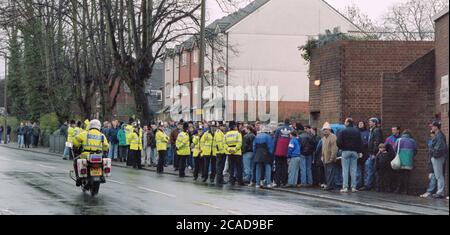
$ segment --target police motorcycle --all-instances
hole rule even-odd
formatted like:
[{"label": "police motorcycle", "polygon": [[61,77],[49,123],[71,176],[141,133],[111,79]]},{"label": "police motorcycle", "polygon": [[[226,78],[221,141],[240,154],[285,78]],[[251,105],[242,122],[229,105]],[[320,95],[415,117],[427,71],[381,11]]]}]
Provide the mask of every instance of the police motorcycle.
[{"label": "police motorcycle", "polygon": [[[79,148],[75,152],[80,154],[76,159],[76,169],[78,173],[78,176],[81,181],[81,185],[80,186],[83,192],[89,191],[92,197],[95,197],[99,192],[100,184],[106,183],[106,177],[109,177],[111,174],[111,169],[112,163],[111,159],[107,158],[102,151],[83,153],[82,154]],[[74,176],[74,170],[70,170],[70,176],[76,183],[76,176]]]}]

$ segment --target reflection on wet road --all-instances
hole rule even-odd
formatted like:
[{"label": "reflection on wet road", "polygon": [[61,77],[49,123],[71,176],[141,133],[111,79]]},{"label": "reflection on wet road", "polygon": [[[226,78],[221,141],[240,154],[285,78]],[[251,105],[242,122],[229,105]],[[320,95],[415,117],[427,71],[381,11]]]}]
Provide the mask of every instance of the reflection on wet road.
[{"label": "reflection on wet road", "polygon": [[180,179],[172,175],[157,175],[152,172],[114,167],[111,175],[106,184],[101,185],[99,195],[94,198],[75,187],[74,183],[68,174],[72,163],[51,156],[3,148],[0,148],[0,214],[79,214],[83,215],[108,214],[146,215],[153,214],[162,214],[167,215],[176,214],[191,215],[200,214],[204,215],[213,214],[243,215],[248,214],[264,215],[285,214],[397,214],[396,212],[349,204],[328,200],[280,192],[263,190],[247,187],[233,187],[229,186],[219,187],[213,185],[193,182],[191,178]]}]

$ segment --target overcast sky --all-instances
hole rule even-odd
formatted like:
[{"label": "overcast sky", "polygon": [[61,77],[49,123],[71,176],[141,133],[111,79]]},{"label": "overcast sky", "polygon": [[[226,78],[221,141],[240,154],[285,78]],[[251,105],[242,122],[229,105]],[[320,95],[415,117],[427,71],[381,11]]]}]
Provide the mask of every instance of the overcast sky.
[{"label": "overcast sky", "polygon": [[[341,11],[347,6],[352,4],[356,4],[360,9],[370,17],[375,20],[379,19],[384,12],[393,4],[403,0],[325,0],[332,6]],[[217,4],[216,0],[207,0],[207,10],[208,14],[207,19],[209,24],[216,19],[226,15],[231,12],[226,13],[222,12],[222,10]],[[0,59],[0,78],[3,78],[4,74],[4,61],[2,56]],[[242,0],[242,7],[251,0]],[[229,11],[236,10],[234,9],[226,9]],[[275,1],[284,1],[282,0],[272,0]]]},{"label": "overcast sky", "polygon": [[[332,6],[341,11],[348,5],[356,4],[361,10],[375,20],[379,18],[391,5],[402,0],[325,0]],[[222,12],[216,1],[218,0],[207,0],[207,9],[209,14],[208,21],[210,22],[225,15],[227,14]],[[242,0],[242,7],[251,0]],[[281,1],[279,0],[273,0],[276,1]]]}]

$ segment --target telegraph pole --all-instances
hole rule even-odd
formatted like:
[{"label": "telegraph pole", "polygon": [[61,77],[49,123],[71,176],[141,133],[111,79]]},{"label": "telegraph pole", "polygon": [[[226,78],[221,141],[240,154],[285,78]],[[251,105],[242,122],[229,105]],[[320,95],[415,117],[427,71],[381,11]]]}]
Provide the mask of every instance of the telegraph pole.
[{"label": "telegraph pole", "polygon": [[8,60],[7,55],[8,54],[4,53],[5,62],[4,79],[4,110],[5,114],[4,115],[5,117],[4,124],[5,122],[3,131],[4,133],[4,142],[6,145],[7,141],[7,111],[8,113],[7,106],[7,70],[8,68],[7,63],[8,65],[7,58]]},{"label": "telegraph pole", "polygon": [[205,34],[206,16],[205,18],[206,12],[206,0],[202,0],[201,3],[201,19],[200,36],[200,40],[199,61],[199,74],[200,84],[199,99],[200,107],[199,107],[201,112],[200,116],[200,120],[203,121],[203,92],[204,86],[203,82],[204,78],[204,72],[205,52],[206,48],[205,41]]}]

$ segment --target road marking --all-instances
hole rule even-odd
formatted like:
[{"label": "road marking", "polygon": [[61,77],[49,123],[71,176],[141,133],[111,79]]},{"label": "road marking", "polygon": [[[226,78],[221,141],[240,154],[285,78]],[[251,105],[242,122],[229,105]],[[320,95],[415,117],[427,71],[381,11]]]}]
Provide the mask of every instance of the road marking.
[{"label": "road marking", "polygon": [[56,167],[44,165],[43,164],[39,164],[38,166],[50,169],[56,169]]},{"label": "road marking", "polygon": [[218,210],[224,211],[228,213],[228,214],[239,215],[244,215],[240,213],[232,210],[227,210],[213,205],[208,203],[201,202],[197,202],[195,203],[201,205],[205,206]]},{"label": "road marking", "polygon": [[107,179],[107,181],[119,184],[123,185],[126,184],[118,181],[117,181],[109,179]]},{"label": "road marking", "polygon": [[228,213],[235,215],[244,215],[244,214],[237,212],[236,212],[232,210],[227,210]]},{"label": "road marking", "polygon": [[209,207],[214,209],[223,210],[219,207],[217,207],[208,203],[198,202],[196,203],[198,204]]},{"label": "road marking", "polygon": [[169,194],[155,190],[146,188],[144,187],[137,187],[140,189],[145,190],[147,191],[156,193],[164,195],[172,198],[176,198],[176,196],[171,194]]},{"label": "road marking", "polygon": [[29,165],[32,164],[32,163],[24,161],[18,160],[13,160],[16,162]]},{"label": "road marking", "polygon": [[41,171],[42,172],[38,172],[41,174],[48,177],[51,177],[51,175],[45,172]]},{"label": "road marking", "polygon": [[11,211],[7,209],[0,209],[0,215],[13,215],[15,214]]}]

